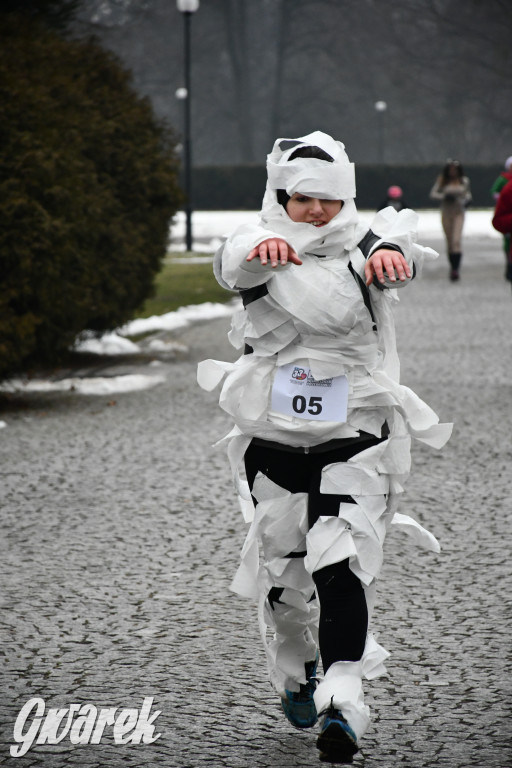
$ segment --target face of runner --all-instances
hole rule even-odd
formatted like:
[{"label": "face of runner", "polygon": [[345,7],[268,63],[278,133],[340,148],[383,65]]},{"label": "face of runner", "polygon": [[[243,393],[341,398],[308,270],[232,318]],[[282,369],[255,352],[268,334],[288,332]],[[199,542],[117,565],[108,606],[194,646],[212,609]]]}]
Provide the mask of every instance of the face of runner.
[{"label": "face of runner", "polygon": [[338,214],[343,206],[343,201],[339,200],[329,200],[309,197],[295,192],[286,205],[286,210],[289,216],[294,222],[309,223],[317,227],[325,226],[334,216]]}]

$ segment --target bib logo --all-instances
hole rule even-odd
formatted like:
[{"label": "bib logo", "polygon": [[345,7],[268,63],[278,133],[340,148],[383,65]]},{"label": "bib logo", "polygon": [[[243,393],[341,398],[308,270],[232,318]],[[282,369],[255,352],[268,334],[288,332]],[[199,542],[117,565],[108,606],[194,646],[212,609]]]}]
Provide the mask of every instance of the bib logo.
[{"label": "bib logo", "polygon": [[[153,697],[144,698],[141,710],[124,708],[120,710],[116,718],[117,707],[98,710],[93,704],[72,704],[63,709],[49,708],[44,719],[45,703],[43,699],[35,697],[26,702],[19,713],[14,726],[14,739],[19,745],[10,747],[11,757],[21,757],[35,744],[60,744],[68,735],[71,744],[99,744],[106,726],[112,726],[115,744],[150,744],[157,740],[162,734],[153,735],[156,727],[152,724],[162,712],[157,710],[150,717]],[[25,729],[30,720],[30,725]]]},{"label": "bib logo", "polygon": [[292,373],[292,378],[296,379],[297,380],[302,381],[306,379],[308,375],[304,369],[299,367],[295,367]]}]

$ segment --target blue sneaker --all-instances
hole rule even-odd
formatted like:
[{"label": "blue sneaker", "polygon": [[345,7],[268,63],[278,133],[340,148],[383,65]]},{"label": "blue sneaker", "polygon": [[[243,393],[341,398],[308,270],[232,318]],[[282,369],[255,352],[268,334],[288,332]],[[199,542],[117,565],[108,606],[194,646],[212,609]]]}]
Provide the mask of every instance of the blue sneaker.
[{"label": "blue sneaker", "polygon": [[320,733],[317,739],[317,746],[320,751],[320,759],[324,761],[352,763],[353,756],[358,750],[357,739],[355,734],[339,710],[336,710],[332,703],[328,709],[319,714],[323,719]]},{"label": "blue sneaker", "polygon": [[300,685],[300,689],[297,693],[285,689],[285,695],[281,697],[281,702],[282,708],[289,722],[297,728],[308,728],[315,725],[318,718],[313,696],[317,685],[316,673],[319,657],[317,652],[316,660],[305,663],[307,683]]}]

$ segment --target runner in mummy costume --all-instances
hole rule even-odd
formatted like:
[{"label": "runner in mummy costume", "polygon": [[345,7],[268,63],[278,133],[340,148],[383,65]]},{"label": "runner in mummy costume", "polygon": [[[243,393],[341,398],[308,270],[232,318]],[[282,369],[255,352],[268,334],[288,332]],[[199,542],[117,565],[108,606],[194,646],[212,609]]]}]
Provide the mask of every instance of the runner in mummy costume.
[{"label": "runner in mummy costume", "polygon": [[[370,229],[359,221],[355,203],[355,175],[342,144],[320,131],[297,139],[278,139],[267,160],[268,180],[258,225],[242,225],[227,240],[215,256],[214,269],[220,285],[240,292],[245,308],[234,318],[229,337],[233,345],[244,352],[234,364],[207,359],[198,366],[198,382],[210,391],[223,381],[219,404],[234,420],[234,429],[224,438],[245,519],[250,526],[232,588],[241,595],[259,600],[259,621],[272,682],[280,696],[284,713],[297,728],[311,727],[321,718],[317,745],[325,759],[350,761],[369,724],[369,710],[363,700],[362,678],[372,679],[386,672],[383,662],[388,654],[369,632],[376,583],[383,561],[383,541],[391,526],[405,530],[417,543],[435,552],[440,551],[435,537],[410,518],[396,511],[396,503],[409,473],[411,437],[440,449],[450,436],[451,425],[439,423],[436,414],[407,387],[400,385],[392,310],[399,286],[407,285],[426,259],[438,257],[434,251],[415,244],[416,213],[385,208],[376,215]],[[324,676],[316,672],[321,658]]]}]

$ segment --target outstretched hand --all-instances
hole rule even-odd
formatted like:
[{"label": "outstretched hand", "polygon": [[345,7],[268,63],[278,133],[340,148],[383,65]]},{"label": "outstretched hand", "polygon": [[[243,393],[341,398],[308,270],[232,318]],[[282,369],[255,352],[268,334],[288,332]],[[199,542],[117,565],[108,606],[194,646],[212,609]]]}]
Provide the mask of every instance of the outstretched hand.
[{"label": "outstretched hand", "polygon": [[266,265],[270,260],[271,268],[277,267],[279,263],[282,266],[289,262],[300,266],[302,263],[297,254],[289,244],[284,240],[280,238],[271,238],[262,242],[251,250],[246,260],[249,262],[256,258],[260,259],[262,265]]},{"label": "outstretched hand", "polygon": [[375,251],[367,261],[365,265],[366,286],[370,286],[375,276],[379,282],[383,284],[386,282],[386,277],[391,282],[396,282],[398,276],[398,280],[402,282],[411,277],[411,269],[405,258],[400,252],[383,248],[380,248]]}]

